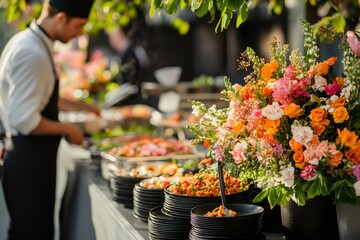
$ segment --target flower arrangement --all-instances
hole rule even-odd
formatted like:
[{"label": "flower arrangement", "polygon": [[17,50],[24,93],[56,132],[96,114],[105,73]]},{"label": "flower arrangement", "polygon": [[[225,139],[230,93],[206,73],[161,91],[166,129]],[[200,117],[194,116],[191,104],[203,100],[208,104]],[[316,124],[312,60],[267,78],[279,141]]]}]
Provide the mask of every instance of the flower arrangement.
[{"label": "flower arrangement", "polygon": [[[360,203],[360,141],[358,137],[360,133],[360,98],[359,94],[360,80],[360,61],[343,38],[341,46],[344,52],[343,62],[344,72],[342,76],[336,76],[332,69],[338,57],[331,57],[324,61],[318,62],[319,50],[316,43],[316,37],[310,24],[303,20],[305,54],[301,55],[298,50],[294,50],[289,54],[288,44],[280,48],[275,38],[271,45],[271,60],[267,63],[256,55],[252,48],[247,48],[239,60],[239,67],[246,69],[252,65],[252,71],[245,79],[246,85],[231,84],[230,79],[225,77],[224,101],[229,101],[229,108],[219,109],[214,105],[209,107],[198,101],[193,101],[193,115],[202,116],[200,121],[187,127],[196,135],[191,144],[203,144],[209,149],[208,153],[211,158],[228,164],[238,170],[239,177],[250,181],[262,188],[262,192],[257,195],[254,201],[259,202],[267,198],[271,206],[284,205],[291,199],[299,205],[305,205],[306,201],[317,196],[332,195],[336,202]],[[332,29],[324,26],[319,29],[319,35],[329,37],[340,37]]]},{"label": "flower arrangement", "polygon": [[94,52],[88,62],[86,60],[87,55],[86,50],[82,49],[78,50],[73,49],[65,52],[59,52],[55,54],[54,58],[60,80],[60,96],[68,99],[77,100],[84,100],[88,102],[102,102],[104,95],[106,85],[111,83],[112,75],[109,69],[109,60],[99,51]]}]

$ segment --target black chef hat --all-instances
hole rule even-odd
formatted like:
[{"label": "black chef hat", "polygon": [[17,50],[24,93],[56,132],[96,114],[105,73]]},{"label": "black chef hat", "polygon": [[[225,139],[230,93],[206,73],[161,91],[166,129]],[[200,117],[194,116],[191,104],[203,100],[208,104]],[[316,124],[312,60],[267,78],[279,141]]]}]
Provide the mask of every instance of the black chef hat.
[{"label": "black chef hat", "polygon": [[70,16],[75,17],[84,18],[88,18],[89,14],[90,11],[93,4],[94,0],[49,0],[49,4],[53,7],[62,12],[64,12]]}]

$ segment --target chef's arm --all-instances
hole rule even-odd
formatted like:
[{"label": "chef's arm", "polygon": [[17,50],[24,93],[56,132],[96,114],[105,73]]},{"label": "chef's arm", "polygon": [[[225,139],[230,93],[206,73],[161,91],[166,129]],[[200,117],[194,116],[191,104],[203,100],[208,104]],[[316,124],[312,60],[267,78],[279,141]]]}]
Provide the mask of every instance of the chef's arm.
[{"label": "chef's arm", "polygon": [[69,142],[74,144],[78,144],[80,145],[82,144],[84,140],[84,136],[82,130],[77,127],[73,124],[69,123],[62,123],[57,121],[53,121],[48,119],[44,117],[41,117],[39,124],[37,125],[33,131],[31,131],[31,134],[38,135],[60,135],[66,137]]},{"label": "chef's arm", "polygon": [[62,98],[59,98],[58,102],[58,106],[60,110],[67,111],[81,111],[81,110],[95,113],[96,115],[100,116],[100,112],[101,112],[100,108],[94,104],[90,104],[79,101],[75,101]]}]

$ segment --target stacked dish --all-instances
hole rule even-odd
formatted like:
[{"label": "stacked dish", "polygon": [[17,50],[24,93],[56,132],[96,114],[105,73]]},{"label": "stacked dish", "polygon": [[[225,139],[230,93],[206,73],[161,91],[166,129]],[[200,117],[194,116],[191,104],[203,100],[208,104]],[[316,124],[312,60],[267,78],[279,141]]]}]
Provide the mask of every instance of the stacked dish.
[{"label": "stacked dish", "polygon": [[[220,205],[221,203],[221,196],[206,196],[202,197],[196,196],[188,196],[176,194],[171,193],[168,189],[163,190],[165,194],[165,198],[162,211],[166,215],[179,218],[184,218],[189,219],[191,209],[199,205],[210,203],[214,203]],[[248,203],[248,191],[228,195],[226,195],[226,201],[230,203]]]},{"label": "stacked dish", "polygon": [[[133,211],[134,216],[142,221],[146,222],[148,221],[149,211],[153,208],[160,205],[162,206],[164,201],[164,189],[162,188],[147,188],[143,186],[140,181],[140,183],[135,184],[133,191],[133,207],[134,213]],[[141,182],[146,181],[145,179]]]},{"label": "stacked dish", "polygon": [[149,233],[149,239],[152,240],[175,239],[188,239],[189,235],[190,228],[191,228],[189,220],[178,218],[174,218],[166,215],[161,212],[162,205],[157,207],[153,208],[149,211],[148,223]]},{"label": "stacked dish", "polygon": [[133,191],[134,185],[144,179],[144,178],[133,177],[129,176],[124,176],[116,174],[112,174],[110,178],[110,188],[113,200],[123,205],[127,208],[133,208]]},{"label": "stacked dish", "polygon": [[[263,240],[267,238],[260,232],[261,226],[261,221],[265,210],[260,206],[249,204],[241,204],[235,203],[231,204],[227,204],[227,208],[235,212],[233,216],[228,216],[218,217],[214,217],[220,215],[219,204],[215,203],[206,204],[195,207],[191,210],[191,228],[189,236],[189,239],[193,240],[224,239],[253,240]],[[214,216],[204,216],[209,212],[216,215]]]}]

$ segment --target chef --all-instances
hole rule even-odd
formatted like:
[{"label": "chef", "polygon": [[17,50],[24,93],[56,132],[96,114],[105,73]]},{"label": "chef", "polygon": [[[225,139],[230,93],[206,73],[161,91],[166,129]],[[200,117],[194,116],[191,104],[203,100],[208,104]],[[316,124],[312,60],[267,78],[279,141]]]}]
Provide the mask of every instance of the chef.
[{"label": "chef", "polygon": [[61,137],[65,137],[71,144],[82,144],[84,139],[83,132],[73,124],[58,122],[58,109],[70,110],[86,110],[99,113],[99,109],[93,106],[80,103],[71,102],[58,98],[58,77],[54,64],[52,53],[54,41],[67,42],[81,34],[93,4],[93,0],[50,0],[44,2],[40,17],[32,22],[28,28],[12,37],[5,47],[0,59],[0,119],[6,131],[6,148],[4,158],[3,181],[2,180],[5,198],[11,221],[8,235],[10,240],[49,240],[54,238],[54,211],[56,176],[56,156]]}]

